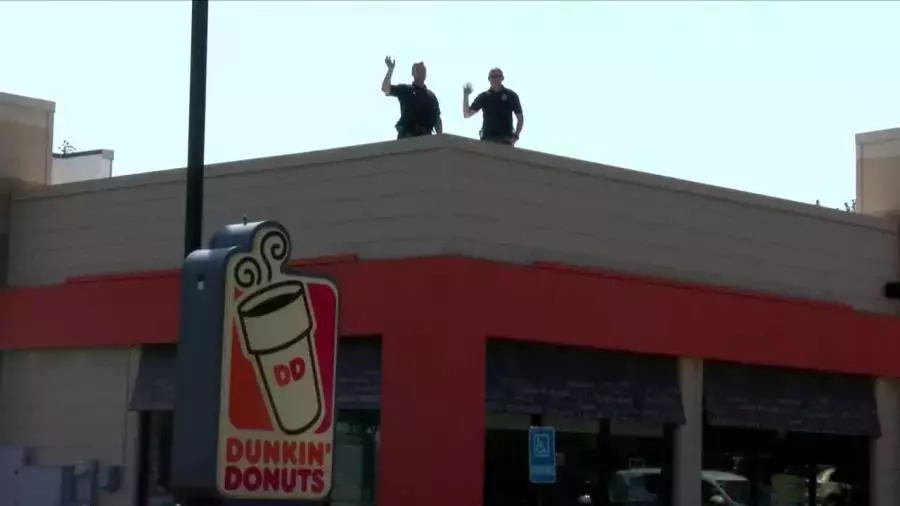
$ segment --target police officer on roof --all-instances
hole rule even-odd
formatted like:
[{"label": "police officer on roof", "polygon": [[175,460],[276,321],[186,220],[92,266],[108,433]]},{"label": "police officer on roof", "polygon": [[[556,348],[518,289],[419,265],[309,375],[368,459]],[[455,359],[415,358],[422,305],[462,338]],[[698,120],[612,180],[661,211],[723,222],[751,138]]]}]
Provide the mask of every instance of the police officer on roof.
[{"label": "police officer on roof", "polygon": [[400,104],[401,114],[396,126],[398,134],[397,139],[427,135],[434,133],[442,134],[443,130],[438,99],[434,93],[425,86],[426,68],[423,62],[413,64],[412,69],[413,83],[409,84],[392,85],[391,80],[396,61],[387,56],[385,60],[387,71],[382,83],[382,90],[386,96],[396,97]]},{"label": "police officer on roof", "polygon": [[[470,106],[469,99],[472,92],[472,86],[469,82],[464,86],[463,109],[463,114],[466,119],[470,117],[483,110],[483,125],[480,133],[482,141],[496,143],[506,144],[514,146],[518,140],[524,125],[524,118],[519,96],[512,90],[503,86],[503,72],[498,68],[494,68],[489,71],[490,88],[479,94]],[[513,128],[513,114],[516,118],[515,130]]]}]

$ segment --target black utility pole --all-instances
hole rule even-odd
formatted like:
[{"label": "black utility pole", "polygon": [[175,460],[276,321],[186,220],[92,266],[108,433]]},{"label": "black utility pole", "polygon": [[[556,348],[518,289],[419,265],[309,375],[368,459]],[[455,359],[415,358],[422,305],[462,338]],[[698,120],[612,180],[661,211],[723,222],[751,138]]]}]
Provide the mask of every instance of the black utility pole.
[{"label": "black utility pole", "polygon": [[[208,0],[192,0],[192,13],[190,59],[189,123],[188,130],[188,150],[186,176],[186,204],[184,236],[184,257],[201,248],[203,215],[205,134],[208,27]],[[193,498],[190,494],[180,503],[185,506],[201,506],[218,504],[218,502],[202,496]]]},{"label": "black utility pole", "polygon": [[186,180],[185,246],[184,251],[185,257],[194,251],[201,248],[203,203],[205,128],[207,84],[208,4],[208,0],[192,0],[192,24],[191,35],[188,152]]}]

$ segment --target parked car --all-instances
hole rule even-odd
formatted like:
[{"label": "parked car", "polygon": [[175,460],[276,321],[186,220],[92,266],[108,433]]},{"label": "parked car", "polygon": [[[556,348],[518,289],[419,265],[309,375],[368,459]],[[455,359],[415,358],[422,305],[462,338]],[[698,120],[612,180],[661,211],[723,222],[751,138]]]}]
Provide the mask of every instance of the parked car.
[{"label": "parked car", "polygon": [[818,472],[816,480],[816,496],[817,504],[824,506],[841,506],[849,504],[850,494],[852,488],[841,475],[836,467],[826,467]]},{"label": "parked car", "polygon": [[702,472],[701,497],[704,505],[727,506],[742,506],[750,503],[750,482],[748,478],[731,472],[706,470]]},{"label": "parked car", "polygon": [[[850,503],[852,488],[850,484],[851,479],[845,469],[829,465],[820,465],[816,470],[816,504],[820,506],[846,506]],[[803,467],[793,467],[781,472],[776,476],[792,477],[798,481],[795,487],[803,490],[794,495],[801,495],[804,501],[808,496],[808,469]]]},{"label": "parked car", "polygon": [[[637,468],[617,471],[610,483],[609,492],[609,503],[614,504],[626,504],[630,506],[656,506],[661,474],[661,468]],[[729,472],[705,470],[701,472],[701,493],[704,506],[743,506],[749,503],[750,485],[749,481],[746,477]]]}]

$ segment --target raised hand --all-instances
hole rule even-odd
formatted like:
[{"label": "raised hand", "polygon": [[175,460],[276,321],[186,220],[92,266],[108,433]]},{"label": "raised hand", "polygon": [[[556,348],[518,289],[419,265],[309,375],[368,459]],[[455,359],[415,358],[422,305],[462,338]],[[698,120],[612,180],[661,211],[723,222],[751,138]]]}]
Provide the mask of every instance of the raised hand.
[{"label": "raised hand", "polygon": [[473,91],[473,87],[472,83],[468,82],[464,85],[463,89],[465,97],[466,96],[470,96]]},{"label": "raised hand", "polygon": [[395,60],[390,57],[391,56],[386,56],[384,61],[386,66],[389,70],[393,70],[395,66]]}]

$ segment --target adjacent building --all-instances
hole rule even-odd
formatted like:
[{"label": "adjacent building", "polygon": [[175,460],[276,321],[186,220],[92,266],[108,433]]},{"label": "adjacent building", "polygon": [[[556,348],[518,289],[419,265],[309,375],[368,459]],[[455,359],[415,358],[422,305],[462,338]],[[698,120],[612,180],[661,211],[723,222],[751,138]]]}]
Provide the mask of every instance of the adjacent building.
[{"label": "adjacent building", "polygon": [[[900,498],[900,328],[896,301],[884,297],[885,284],[900,279],[900,239],[895,215],[900,209],[900,130],[859,135],[858,213],[849,213],[446,135],[212,165],[206,173],[205,237],[226,223],[271,218],[287,226],[294,240],[294,263],[331,276],[340,284],[343,299],[337,387],[338,421],[334,505],[565,505],[588,497],[593,504],[661,500],[680,506],[725,500],[733,504],[895,505]],[[102,506],[171,504],[167,491],[178,323],[178,270],[182,257],[184,175],[181,169],[52,185],[52,104],[2,97],[0,117],[0,281],[0,490],[13,490],[21,503],[43,505],[63,482],[80,484],[81,499]],[[527,428],[545,424],[557,428],[557,484],[538,488],[528,484]]]}]

